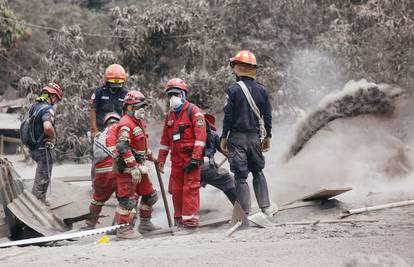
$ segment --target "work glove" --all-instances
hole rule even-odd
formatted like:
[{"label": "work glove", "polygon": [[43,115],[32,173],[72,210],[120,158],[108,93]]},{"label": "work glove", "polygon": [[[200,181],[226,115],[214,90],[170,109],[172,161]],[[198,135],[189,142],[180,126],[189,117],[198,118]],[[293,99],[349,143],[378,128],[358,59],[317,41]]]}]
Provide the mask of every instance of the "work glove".
[{"label": "work glove", "polygon": [[144,165],[142,165],[138,167],[139,171],[140,169],[141,175],[147,175],[149,171],[148,167]]},{"label": "work glove", "polygon": [[212,168],[217,168],[217,165],[214,159],[214,157],[209,157],[209,166]]},{"label": "work glove", "polygon": [[157,162],[158,166],[158,168],[161,174],[164,174],[164,169],[165,163],[163,162]]},{"label": "work glove", "polygon": [[184,172],[188,173],[189,172],[190,172],[196,168],[203,163],[203,161],[192,158],[188,164],[184,167]]},{"label": "work glove", "polygon": [[271,143],[271,139],[270,137],[266,137],[262,140],[261,144],[261,148],[262,152],[268,152],[270,149]]},{"label": "work glove", "polygon": [[223,136],[220,140],[220,149],[223,154],[224,154],[227,158],[229,153],[227,145],[228,141],[228,139],[224,137]]},{"label": "work glove", "polygon": [[54,142],[52,140],[48,139],[45,141],[45,147],[48,149],[53,149],[54,147]]},{"label": "work glove", "polygon": [[141,180],[142,178],[141,169],[140,171],[139,167],[135,166],[131,168],[131,172],[130,172],[132,177],[132,181],[134,185],[138,184]]}]

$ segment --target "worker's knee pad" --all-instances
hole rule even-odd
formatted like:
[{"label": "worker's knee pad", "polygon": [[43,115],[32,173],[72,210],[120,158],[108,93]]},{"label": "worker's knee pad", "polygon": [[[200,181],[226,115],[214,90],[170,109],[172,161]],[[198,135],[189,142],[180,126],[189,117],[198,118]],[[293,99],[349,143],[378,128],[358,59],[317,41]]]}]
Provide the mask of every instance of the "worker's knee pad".
[{"label": "worker's knee pad", "polygon": [[156,189],[154,192],[149,195],[146,195],[142,196],[141,202],[147,205],[152,207],[158,200],[159,199]]},{"label": "worker's knee pad", "polygon": [[120,197],[118,198],[119,204],[120,206],[126,209],[131,210],[135,208],[137,204],[135,198],[131,197]]}]

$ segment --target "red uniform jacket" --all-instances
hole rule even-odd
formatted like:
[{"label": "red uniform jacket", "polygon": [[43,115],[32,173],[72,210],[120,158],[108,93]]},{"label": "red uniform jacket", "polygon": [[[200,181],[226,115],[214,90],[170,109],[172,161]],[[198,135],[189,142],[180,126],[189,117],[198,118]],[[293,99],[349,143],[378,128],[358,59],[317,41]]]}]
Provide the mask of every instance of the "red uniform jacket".
[{"label": "red uniform jacket", "polygon": [[151,160],[151,153],[148,147],[148,136],[146,133],[146,125],[144,121],[140,119],[134,119],[131,115],[127,114],[122,117],[122,118],[117,125],[117,136],[118,142],[125,141],[129,143],[129,146],[127,152],[123,154],[123,158],[128,168],[129,168],[137,164],[137,162],[134,156],[135,154],[145,159]]},{"label": "red uniform jacket", "polygon": [[165,120],[160,144],[159,157],[159,163],[165,163],[169,151],[171,150],[171,159],[176,156],[185,154],[195,159],[202,160],[206,139],[206,126],[204,118],[200,108],[192,104],[192,118],[190,121],[189,108],[190,103],[186,101],[178,115],[174,111],[170,111],[167,115]]}]

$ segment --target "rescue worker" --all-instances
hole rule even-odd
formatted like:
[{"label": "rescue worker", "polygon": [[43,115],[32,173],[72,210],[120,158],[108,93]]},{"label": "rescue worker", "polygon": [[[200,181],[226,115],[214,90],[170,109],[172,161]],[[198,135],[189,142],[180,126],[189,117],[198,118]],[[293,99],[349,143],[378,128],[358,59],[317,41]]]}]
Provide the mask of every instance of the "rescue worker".
[{"label": "rescue worker", "polygon": [[257,64],[255,55],[247,50],[239,51],[236,56],[230,59],[230,64],[233,73],[236,77],[237,82],[241,82],[245,85],[259,110],[260,114],[264,121],[264,127],[266,134],[261,142],[261,129],[259,120],[250,106],[240,84],[236,82],[227,88],[227,103],[224,108],[223,129],[220,141],[220,146],[222,151],[228,154],[230,168],[235,177],[237,198],[244,211],[248,214],[251,208],[250,191],[247,182],[247,178],[250,171],[253,175],[253,188],[259,208],[266,214],[272,214],[277,209],[275,205],[271,205],[266,179],[262,171],[265,166],[265,161],[263,153],[270,149],[270,145],[272,125],[272,109],[266,87],[256,81],[256,76]]},{"label": "rescue worker", "polygon": [[[124,99],[128,91],[123,87],[126,80],[126,73],[123,67],[117,64],[112,64],[106,68],[104,75],[104,84],[93,91],[90,100],[90,109],[89,113],[91,138],[93,139],[96,135],[104,129],[104,122],[103,122],[105,115],[111,112],[115,112],[122,115],[122,108]],[[95,161],[92,155],[91,177],[93,182],[95,176]]]},{"label": "rescue worker", "polygon": [[202,167],[201,172],[201,184],[203,187],[208,184],[213,186],[222,191],[226,196],[233,205],[237,199],[236,191],[235,186],[234,179],[230,173],[224,168],[218,167],[214,159],[214,156],[218,149],[220,152],[220,138],[216,132],[215,121],[215,117],[209,114],[204,114],[207,128],[207,136],[205,150],[205,155],[208,159],[208,161],[205,161]]},{"label": "rescue worker", "polygon": [[174,211],[174,218],[182,233],[194,231],[198,227],[199,221],[199,216],[200,198],[199,194],[201,167],[203,163],[203,152],[206,140],[206,127],[204,116],[199,107],[191,103],[187,99],[187,86],[181,79],[175,78],[167,82],[165,89],[168,99],[170,109],[165,118],[158,157],[158,162],[161,173],[163,172],[167,156],[170,150],[172,163],[168,189],[172,196]]},{"label": "rescue worker", "polygon": [[31,116],[36,113],[34,120],[33,128],[35,140],[37,140],[36,144],[29,145],[30,155],[33,160],[37,163],[35,177],[32,190],[32,194],[38,199],[48,204],[46,200],[46,193],[50,183],[50,178],[54,161],[56,160],[56,154],[54,148],[56,137],[53,105],[60,101],[62,98],[62,91],[59,85],[55,83],[50,83],[43,87],[39,95],[36,99],[36,103],[31,106],[29,110],[30,117]]},{"label": "rescue worker", "polygon": [[138,228],[139,232],[146,232],[161,229],[151,223],[152,208],[158,199],[157,192],[153,187],[148,175],[148,169],[144,164],[146,160],[156,161],[148,147],[148,136],[146,132],[146,124],[144,120],[146,103],[144,95],[137,91],[131,91],[126,94],[123,106],[124,115],[117,125],[116,137],[117,135],[116,152],[118,158],[115,163],[118,167],[118,173],[116,174],[117,184],[117,195],[119,202],[115,216],[117,224],[123,224],[130,223],[129,227],[117,230],[117,237],[123,239],[134,239],[143,237],[134,229],[134,223],[137,203],[137,199],[136,195],[141,196],[139,207],[140,224]]},{"label": "rescue worker", "polygon": [[91,136],[95,137],[97,133],[104,129],[104,118],[107,113],[114,112],[122,115],[122,108],[124,99],[128,91],[124,88],[124,84],[126,80],[126,73],[124,69],[121,65],[116,64],[112,64],[105,70],[104,77],[104,84],[96,89],[94,91],[90,99],[90,126]]},{"label": "rescue worker", "polygon": [[[86,225],[82,228],[85,230],[95,228],[98,222],[98,218],[105,203],[116,190],[116,174],[112,172],[113,161],[112,156],[108,154],[109,152],[113,153],[115,151],[117,139],[116,133],[117,129],[117,124],[121,118],[121,117],[117,112],[109,112],[104,118],[103,123],[104,121],[105,130],[96,136],[94,142],[94,156],[97,161],[95,168],[96,176],[93,182],[93,186],[94,190],[89,209],[92,218],[86,220]],[[105,148],[108,151],[104,151]]]}]

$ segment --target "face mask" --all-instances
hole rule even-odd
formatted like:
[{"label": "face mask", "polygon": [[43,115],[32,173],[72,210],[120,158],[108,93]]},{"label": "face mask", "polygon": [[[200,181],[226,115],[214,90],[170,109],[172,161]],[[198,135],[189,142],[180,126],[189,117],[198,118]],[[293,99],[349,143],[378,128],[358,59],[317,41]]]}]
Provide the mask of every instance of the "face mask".
[{"label": "face mask", "polygon": [[134,117],[137,119],[144,119],[145,117],[145,110],[142,108],[139,109],[134,111]]},{"label": "face mask", "polygon": [[172,110],[175,110],[179,108],[183,103],[182,99],[181,98],[176,96],[172,96],[169,101],[169,105]]}]

